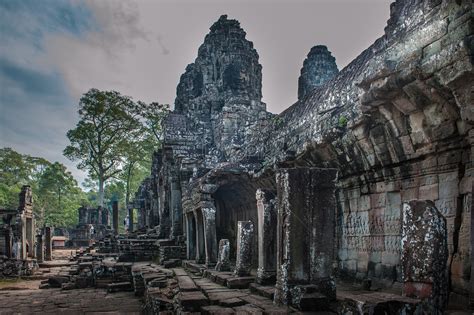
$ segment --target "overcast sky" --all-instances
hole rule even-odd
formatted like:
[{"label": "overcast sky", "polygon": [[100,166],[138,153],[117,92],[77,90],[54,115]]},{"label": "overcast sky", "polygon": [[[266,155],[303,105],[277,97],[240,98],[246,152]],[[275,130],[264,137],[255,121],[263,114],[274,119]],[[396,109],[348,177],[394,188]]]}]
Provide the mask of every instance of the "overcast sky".
[{"label": "overcast sky", "polygon": [[210,1],[188,0],[123,1],[117,0],[55,0],[0,0],[0,143],[0,147],[10,147],[19,152],[41,157],[66,164],[80,183],[85,175],[61,154],[68,141],[65,135],[77,122],[77,106],[80,95],[92,88],[116,90],[137,100],[173,104],[178,81],[186,66],[194,61],[199,47],[212,24],[223,14],[238,19],[259,54],[263,70],[263,99],[269,111],[279,113],[297,100],[297,81],[303,61],[312,46],[320,44],[328,45],[340,70],[381,36],[389,15],[390,0],[222,0]]}]

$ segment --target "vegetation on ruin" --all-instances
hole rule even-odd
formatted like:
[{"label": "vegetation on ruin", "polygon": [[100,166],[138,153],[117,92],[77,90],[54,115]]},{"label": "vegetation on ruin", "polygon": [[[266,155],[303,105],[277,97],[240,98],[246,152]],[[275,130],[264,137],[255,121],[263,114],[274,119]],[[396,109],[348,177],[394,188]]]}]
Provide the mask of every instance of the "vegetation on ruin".
[{"label": "vegetation on ruin", "polygon": [[125,197],[127,203],[130,199],[130,194],[135,183],[134,179],[144,179],[136,174],[145,169],[149,169],[151,154],[159,144],[161,131],[161,120],[166,114],[169,107],[155,103],[148,105],[142,102],[134,102],[130,97],[122,95],[115,91],[102,91],[95,89],[91,89],[82,96],[79,103],[79,121],[74,129],[69,130],[67,134],[70,144],[64,150],[64,155],[71,160],[78,162],[77,168],[88,171],[89,177],[97,183],[98,195],[98,205],[104,206],[105,188],[107,182],[116,181],[121,181],[125,183]]},{"label": "vegetation on ruin", "polygon": [[67,171],[65,166],[57,162],[52,163],[43,158],[21,154],[9,148],[0,148],[0,207],[8,209],[17,209],[18,205],[18,195],[21,189],[22,185],[30,185],[35,193],[33,194],[34,202],[34,211],[40,227],[42,224],[57,226],[70,226],[77,223],[77,210],[82,204],[86,203],[86,195],[78,185],[71,173]]}]

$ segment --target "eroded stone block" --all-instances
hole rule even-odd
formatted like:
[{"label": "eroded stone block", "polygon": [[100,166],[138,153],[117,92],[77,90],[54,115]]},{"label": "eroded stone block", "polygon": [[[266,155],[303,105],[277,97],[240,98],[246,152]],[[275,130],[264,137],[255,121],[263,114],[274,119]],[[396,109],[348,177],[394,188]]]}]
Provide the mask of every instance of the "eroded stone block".
[{"label": "eroded stone block", "polygon": [[447,276],[447,262],[448,256],[447,237],[446,220],[437,209],[432,201],[425,201],[416,200],[403,203],[403,209],[402,238],[401,242],[402,250],[402,275],[404,284],[403,289],[404,295],[424,299],[431,312],[435,313],[443,310],[447,302],[448,283]]}]

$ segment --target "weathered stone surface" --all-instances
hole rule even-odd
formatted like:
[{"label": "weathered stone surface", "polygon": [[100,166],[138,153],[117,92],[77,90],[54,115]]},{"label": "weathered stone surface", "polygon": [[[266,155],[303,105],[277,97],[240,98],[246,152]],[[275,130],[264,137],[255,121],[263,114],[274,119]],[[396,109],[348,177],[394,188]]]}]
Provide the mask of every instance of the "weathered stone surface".
[{"label": "weathered stone surface", "polygon": [[215,269],[218,271],[229,271],[230,269],[230,262],[229,258],[230,252],[230,243],[228,239],[221,239],[219,242],[219,247],[217,263]]},{"label": "weathered stone surface", "polygon": [[234,272],[235,276],[246,276],[250,274],[252,257],[252,242],[254,234],[254,224],[250,221],[238,221],[237,224],[237,249],[236,266]]},{"label": "weathered stone surface", "polygon": [[282,245],[278,247],[277,260],[277,282],[275,294],[275,302],[287,305],[293,304],[300,305],[298,301],[307,291],[300,289],[300,285],[310,284],[321,285],[324,289],[319,291],[331,299],[335,297],[335,285],[331,285],[333,274],[332,268],[334,248],[333,237],[326,237],[334,232],[336,204],[335,199],[335,182],[337,171],[333,169],[303,168],[299,169],[294,168],[290,169],[280,169],[277,174],[278,219],[277,242]]},{"label": "weathered stone surface", "polygon": [[426,299],[431,312],[443,311],[447,302],[448,285],[447,270],[448,251],[447,246],[447,241],[446,220],[436,208],[433,202],[429,201],[412,201],[403,204],[402,247],[402,268],[404,285],[403,290],[406,296]]},{"label": "weathered stone surface", "polygon": [[261,284],[273,283],[275,281],[276,273],[276,241],[277,213],[275,197],[275,192],[266,190],[258,189],[256,193],[258,217],[258,262],[257,277],[256,281]]},{"label": "weathered stone surface", "polygon": [[322,85],[332,78],[339,72],[334,58],[328,50],[326,46],[319,45],[311,48],[311,49],[303,63],[303,67],[301,70],[301,74],[298,81],[298,100],[302,99],[310,93],[314,89]]}]

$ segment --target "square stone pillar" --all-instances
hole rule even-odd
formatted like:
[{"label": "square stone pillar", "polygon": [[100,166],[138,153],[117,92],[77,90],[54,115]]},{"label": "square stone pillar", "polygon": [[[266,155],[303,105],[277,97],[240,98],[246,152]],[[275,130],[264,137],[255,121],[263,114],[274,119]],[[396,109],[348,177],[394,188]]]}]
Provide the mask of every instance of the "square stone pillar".
[{"label": "square stone pillar", "polygon": [[216,209],[213,202],[207,201],[201,203],[201,207],[203,224],[204,232],[205,254],[205,263],[207,267],[214,266],[217,260],[217,248],[216,225]]},{"label": "square stone pillar", "polygon": [[194,215],[196,228],[196,254],[195,259],[196,263],[204,263],[205,261],[205,248],[203,218],[201,209],[200,209],[193,211]]},{"label": "square stone pillar", "polygon": [[171,181],[170,188],[170,208],[172,212],[172,221],[171,234],[172,238],[182,235],[182,217],[181,192],[179,180],[178,178],[173,177]]},{"label": "square stone pillar", "polygon": [[311,301],[311,292],[318,292],[326,296],[328,300],[335,300],[335,286],[333,278],[333,264],[335,257],[334,251],[336,210],[335,183],[337,176],[337,170],[333,169],[307,168],[278,169],[276,174],[278,211],[277,228],[277,279],[275,293],[275,302],[280,304],[292,305],[302,310],[316,310],[319,305],[317,300]]},{"label": "square stone pillar", "polygon": [[267,284],[274,283],[276,278],[276,245],[277,223],[277,210],[275,204],[275,199],[276,193],[272,191],[258,189],[256,193],[258,217],[258,256],[257,283],[264,285]]},{"label": "square stone pillar", "polygon": [[133,232],[134,228],[133,210],[135,210],[131,207],[128,208],[129,224],[129,232]]},{"label": "square stone pillar", "polygon": [[194,260],[196,257],[196,223],[194,217],[194,213],[191,212],[186,214],[185,219],[186,217],[186,233],[187,243],[186,241],[187,247],[187,259],[190,260]]},{"label": "square stone pillar", "polygon": [[246,276],[250,275],[252,264],[252,240],[254,236],[254,224],[250,221],[238,221],[237,226],[237,243],[236,264],[234,274],[237,276]]},{"label": "square stone pillar", "polygon": [[402,255],[401,260],[403,283],[403,294],[410,297],[414,297],[425,300],[425,305],[428,307],[427,312],[433,314],[442,313],[447,303],[448,293],[448,272],[447,267],[448,253],[446,220],[443,216],[437,209],[432,201],[426,200],[414,200],[409,202],[403,203],[402,240],[401,239]]},{"label": "square stone pillar", "polygon": [[51,261],[52,259],[52,228],[50,227],[45,227],[44,230],[45,247],[44,260],[47,261]]},{"label": "square stone pillar", "polygon": [[12,230],[10,226],[6,226],[8,227],[4,230],[5,246],[5,254],[8,258],[12,258],[13,256],[13,235]]},{"label": "square stone pillar", "polygon": [[113,220],[113,226],[114,234],[117,235],[119,230],[119,214],[118,201],[114,201],[112,204],[113,214],[112,212]]},{"label": "square stone pillar", "polygon": [[230,254],[230,243],[228,239],[221,239],[219,242],[218,258],[215,270],[220,271],[229,271],[230,269],[230,262],[229,258]]},{"label": "square stone pillar", "polygon": [[[472,184],[471,205],[471,224],[470,237],[471,251],[470,255],[471,271],[471,276],[470,280],[471,284],[470,297],[470,303],[471,307],[474,307],[474,183]],[[472,155],[474,155],[474,147],[471,146],[471,151],[473,152]]]},{"label": "square stone pillar", "polygon": [[39,263],[43,262],[44,258],[44,247],[43,236],[41,233],[36,235],[36,258]]}]

